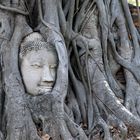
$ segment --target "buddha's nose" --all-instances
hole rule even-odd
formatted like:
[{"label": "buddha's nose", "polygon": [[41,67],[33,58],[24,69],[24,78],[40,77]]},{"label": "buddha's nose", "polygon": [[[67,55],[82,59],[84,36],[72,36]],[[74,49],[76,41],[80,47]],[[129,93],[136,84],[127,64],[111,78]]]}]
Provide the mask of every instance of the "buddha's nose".
[{"label": "buddha's nose", "polygon": [[44,66],[43,68],[42,77],[41,81],[43,82],[47,82],[52,83],[54,80],[52,76],[51,72],[49,68],[49,66]]}]

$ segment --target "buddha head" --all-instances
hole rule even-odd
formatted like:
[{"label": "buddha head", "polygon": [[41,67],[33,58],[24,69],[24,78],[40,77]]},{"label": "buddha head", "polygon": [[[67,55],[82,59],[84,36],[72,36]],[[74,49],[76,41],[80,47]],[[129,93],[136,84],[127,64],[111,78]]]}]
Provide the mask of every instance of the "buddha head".
[{"label": "buddha head", "polygon": [[51,92],[52,89],[54,85],[56,77],[57,66],[58,60],[56,51],[54,47],[50,44],[44,41],[43,37],[39,34],[39,33],[35,32],[25,37],[21,44],[20,49],[19,57],[20,59],[20,65],[21,73],[23,80],[27,93],[31,94],[32,95],[39,95],[45,93]]}]

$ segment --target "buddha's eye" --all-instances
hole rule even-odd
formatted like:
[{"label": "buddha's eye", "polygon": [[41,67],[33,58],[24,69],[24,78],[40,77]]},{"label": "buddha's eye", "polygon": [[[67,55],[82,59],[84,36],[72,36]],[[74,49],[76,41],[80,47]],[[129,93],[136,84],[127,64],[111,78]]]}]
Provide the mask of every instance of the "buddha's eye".
[{"label": "buddha's eye", "polygon": [[53,65],[49,65],[50,69],[54,69],[57,68],[57,64],[51,64]]},{"label": "buddha's eye", "polygon": [[42,67],[39,63],[35,63],[31,65],[32,67],[38,69]]}]

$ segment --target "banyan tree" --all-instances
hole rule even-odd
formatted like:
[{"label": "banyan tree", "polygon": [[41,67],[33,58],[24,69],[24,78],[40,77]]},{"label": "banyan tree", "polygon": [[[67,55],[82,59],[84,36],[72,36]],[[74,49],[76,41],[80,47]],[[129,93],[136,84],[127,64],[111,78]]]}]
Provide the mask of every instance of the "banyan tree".
[{"label": "banyan tree", "polygon": [[117,139],[123,140],[131,138],[134,139],[139,137],[140,125],[140,34],[138,30],[134,25],[129,9],[127,0],[0,0],[0,92],[0,140],[87,140],[102,139],[106,140]]}]

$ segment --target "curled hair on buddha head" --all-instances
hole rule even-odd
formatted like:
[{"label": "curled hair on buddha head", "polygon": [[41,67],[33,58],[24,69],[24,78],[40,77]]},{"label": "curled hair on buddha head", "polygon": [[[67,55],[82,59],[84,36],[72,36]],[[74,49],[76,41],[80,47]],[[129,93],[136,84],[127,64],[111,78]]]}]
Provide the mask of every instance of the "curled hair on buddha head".
[{"label": "curled hair on buddha head", "polygon": [[51,51],[55,53],[56,53],[55,47],[50,43],[49,42],[45,42],[45,41],[41,34],[37,32],[34,32],[25,37],[21,43],[20,47],[19,56],[21,60],[25,55],[26,57],[26,54],[32,51],[37,51],[42,49],[45,48],[48,50],[46,51]]}]

